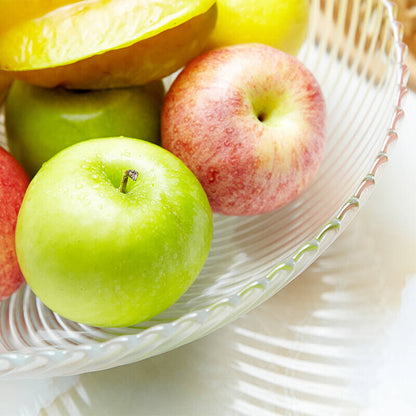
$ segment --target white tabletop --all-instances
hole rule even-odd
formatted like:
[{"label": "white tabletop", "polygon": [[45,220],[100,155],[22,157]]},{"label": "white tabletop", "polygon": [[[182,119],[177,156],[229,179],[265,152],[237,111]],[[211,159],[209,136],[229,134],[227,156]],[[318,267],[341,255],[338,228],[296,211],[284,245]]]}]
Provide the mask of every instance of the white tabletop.
[{"label": "white tabletop", "polygon": [[0,414],[9,416],[80,415],[96,416],[165,415],[236,415],[240,416],[309,415],[411,416],[416,414],[416,263],[416,132],[414,119],[416,115],[416,94],[409,93],[405,105],[406,116],[400,127],[399,138],[390,161],[386,166],[370,199],[350,226],[328,250],[305,272],[287,287],[246,316],[204,338],[165,354],[138,363],[109,370],[72,377],[37,380],[0,381]]}]

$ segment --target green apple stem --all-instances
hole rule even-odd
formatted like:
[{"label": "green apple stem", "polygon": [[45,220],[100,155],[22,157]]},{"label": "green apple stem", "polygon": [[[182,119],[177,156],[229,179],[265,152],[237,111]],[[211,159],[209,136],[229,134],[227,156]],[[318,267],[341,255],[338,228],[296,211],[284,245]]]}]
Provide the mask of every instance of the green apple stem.
[{"label": "green apple stem", "polygon": [[127,181],[128,183],[128,178],[133,179],[131,180],[136,181],[138,177],[138,172],[135,170],[129,169],[124,172],[123,176],[119,189],[121,193],[126,193]]}]

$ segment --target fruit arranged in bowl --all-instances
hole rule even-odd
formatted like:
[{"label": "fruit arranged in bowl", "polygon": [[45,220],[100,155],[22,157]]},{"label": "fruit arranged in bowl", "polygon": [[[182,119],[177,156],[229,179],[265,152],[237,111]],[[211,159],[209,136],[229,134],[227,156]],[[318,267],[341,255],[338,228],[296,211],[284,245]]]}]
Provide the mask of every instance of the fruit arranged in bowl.
[{"label": "fruit arranged in bowl", "polygon": [[[293,65],[293,70],[285,73],[285,80],[306,67],[313,77],[308,76],[310,83],[301,82],[304,77],[296,77],[302,86],[316,93],[316,107],[311,110],[315,120],[321,120],[321,135],[312,122],[311,130],[317,132],[317,156],[308,161],[285,133],[283,152],[295,168],[317,163],[308,176],[308,184],[302,191],[279,207],[273,206],[261,215],[250,215],[259,211],[240,211],[238,216],[214,214],[213,219],[213,234],[208,258],[194,269],[193,277],[173,297],[168,289],[166,293],[156,280],[151,279],[148,288],[153,287],[156,292],[148,294],[143,284],[143,274],[132,286],[124,286],[123,277],[130,277],[146,268],[135,255],[124,258],[119,250],[130,227],[137,230],[138,226],[130,222],[132,215],[121,208],[118,216],[110,215],[118,210],[113,206],[107,215],[101,216],[100,212],[111,205],[105,196],[107,191],[129,204],[130,190],[134,194],[140,190],[138,169],[123,165],[114,176],[103,163],[96,165],[96,171],[87,173],[87,166],[106,152],[97,149],[110,143],[122,143],[122,138],[98,140],[90,139],[64,149],[47,162],[34,177],[22,207],[18,230],[19,260],[29,283],[12,296],[0,303],[0,342],[8,353],[0,355],[0,374],[36,375],[66,375],[105,368],[134,361],[160,353],[200,337],[229,322],[259,304],[287,284],[316,259],[350,221],[374,180],[378,168],[386,158],[389,143],[394,139],[394,130],[401,113],[401,98],[404,94],[404,60],[397,26],[392,17],[392,5],[386,1],[375,11],[381,23],[379,33],[372,25],[372,35],[381,39],[380,43],[371,43],[375,48],[363,44],[367,56],[377,55],[386,65],[380,67],[381,77],[359,72],[363,67],[354,62],[354,55],[343,49],[336,49],[317,28],[325,28],[333,6],[331,1],[324,2],[326,11],[322,17],[318,12],[323,2],[312,0],[310,10],[313,17],[305,43],[297,56],[302,65]],[[19,31],[42,23],[45,16],[51,17],[54,13],[46,7],[40,14],[28,17],[23,14],[15,21],[0,26],[0,42],[5,46],[4,55],[0,54],[1,68],[7,71],[7,76],[34,76],[29,80],[52,87],[56,85],[86,90],[85,95],[92,89],[107,89],[114,74],[117,82],[125,75],[126,88],[133,88],[132,84],[149,78],[130,77],[129,70],[138,76],[144,73],[147,60],[141,59],[142,68],[133,68],[121,58],[133,44],[120,44],[112,49],[106,45],[101,53],[88,55],[73,62],[61,62],[40,58],[42,67],[19,67],[16,62],[25,57],[30,48],[22,49],[18,41],[13,47],[11,40],[18,40]],[[169,106],[175,107],[175,122],[171,121],[171,137],[173,142],[181,125],[188,125],[193,132],[193,141],[206,135],[209,142],[215,139],[215,131],[220,125],[226,130],[220,119],[232,119],[231,107],[212,113],[212,124],[205,124],[209,116],[191,119],[189,111],[206,107],[207,90],[215,83],[218,101],[227,101],[226,90],[231,89],[226,80],[237,73],[229,69],[222,80],[206,77],[210,82],[190,91],[187,98],[195,102],[193,108],[183,101],[181,105],[176,105],[177,86],[184,75],[180,74],[165,102],[167,115]],[[178,227],[193,220],[195,211],[189,210],[187,214],[174,215],[175,209],[168,209],[158,220],[152,210],[147,210],[141,223],[153,223],[148,229],[153,239],[151,254],[141,243],[140,232],[131,237],[136,250],[142,247],[143,260],[155,258],[165,249],[164,239],[170,248],[158,261],[162,268],[166,258],[168,268],[173,255],[182,253],[180,247],[174,247],[182,238],[178,230],[170,236],[164,235],[163,221],[168,221],[167,229],[173,216]],[[251,101],[251,117],[259,128],[273,130],[267,121],[279,121],[286,109],[296,109],[291,120],[286,119],[285,132],[293,130],[306,123],[301,110],[308,100],[296,100],[298,106],[289,100],[291,93],[270,101],[265,93],[262,99]],[[273,75],[285,70],[285,64],[262,64],[258,56],[249,55],[246,69],[258,63],[258,74],[265,70],[261,84],[266,92],[277,84]],[[172,3],[172,7],[191,4],[189,19],[184,24],[214,13],[214,2],[183,2]],[[81,15],[91,7],[122,4],[114,1],[71,2],[63,0],[54,3],[54,7],[63,6],[78,7]],[[204,185],[197,178],[215,158],[224,152],[219,146],[193,173],[186,167],[194,185],[205,192]],[[128,139],[145,147],[158,148],[147,160],[157,173],[161,152],[178,159],[162,147],[135,139]],[[110,57],[111,64],[103,71],[91,71],[98,79],[88,78],[83,65],[93,61],[95,65],[102,56],[104,60]],[[160,36],[174,43],[176,38],[172,34],[175,27],[163,26],[163,30],[135,43],[156,40]],[[322,97],[325,97],[328,110],[328,142],[322,159],[324,120]],[[77,49],[86,52],[85,42],[95,32],[86,30],[90,26],[84,25]],[[180,65],[186,65],[183,74],[189,74],[189,68],[202,59],[198,52],[194,62],[189,54]],[[234,93],[235,103],[244,102],[244,91],[249,90],[241,85]],[[247,187],[247,191],[234,206],[238,207],[253,197],[254,190]],[[153,200],[159,208],[168,207],[176,197]],[[202,36],[208,40],[210,29],[199,21],[192,27],[206,31]],[[207,241],[197,240],[193,249],[209,250]],[[270,40],[283,29],[282,25],[270,27]],[[113,22],[115,14],[107,19],[97,19],[96,25],[106,25]],[[190,197],[188,189],[182,189],[180,207]],[[239,75],[248,77],[251,84],[258,84],[258,79],[247,72]],[[180,180],[170,182],[169,190],[181,189]],[[197,154],[192,146],[184,143],[187,156]],[[228,165],[233,166],[237,163],[234,152],[229,154]],[[153,189],[158,188],[163,175],[156,174]],[[224,57],[220,49],[208,52],[209,56]],[[65,254],[65,241],[72,241],[70,255]],[[172,44],[164,41],[164,54],[169,55]],[[36,12],[36,5],[45,4],[40,0],[28,8],[31,14]],[[284,104],[275,112],[270,110],[272,102]],[[304,148],[310,137],[306,133],[299,143]],[[66,75],[76,74],[76,82],[66,82]],[[213,168],[209,173],[215,181],[221,178]],[[252,178],[248,173],[240,184],[244,187]],[[200,51],[204,42],[194,33]],[[34,48],[35,61],[41,56],[40,49]],[[123,69],[113,74],[112,64]],[[150,72],[160,66],[151,61]],[[227,59],[220,58],[221,66],[227,67]],[[86,306],[88,301],[95,305],[92,312]],[[296,90],[293,83],[282,82],[282,88],[289,85]],[[112,162],[115,167],[120,155],[119,151]],[[104,325],[100,328],[93,328],[85,323]],[[151,299],[152,308],[146,308],[146,299]],[[84,211],[75,206],[82,199]],[[137,153],[129,150],[122,156],[130,161],[128,153]],[[139,299],[139,292],[144,295],[135,305],[132,298]],[[247,137],[249,128],[239,127]],[[107,325],[122,326],[117,329],[108,329]],[[148,153],[141,150],[140,161]],[[248,168],[257,171],[259,163]],[[72,155],[67,166],[65,155]],[[76,290],[90,293],[88,298]],[[65,75],[57,83],[55,76]],[[344,26],[339,22],[338,27],[340,33]],[[273,144],[269,148],[275,151],[278,146]],[[62,163],[69,168],[57,169]],[[100,217],[103,222],[92,226]],[[312,78],[319,82],[320,92]],[[241,112],[241,121],[248,114]],[[29,286],[40,296],[35,297]],[[106,188],[98,178],[104,178]],[[362,91],[366,100],[359,98]],[[78,176],[79,171],[83,171],[86,175]],[[127,301],[121,306],[121,297]],[[79,241],[82,247],[77,246],[75,240]],[[42,270],[42,263],[49,268]],[[257,153],[258,161],[263,160]],[[71,279],[76,283],[71,287]]]},{"label": "fruit arranged in bowl", "polygon": [[[34,177],[25,196],[18,218],[16,237],[17,256],[28,285],[44,304],[63,317],[88,325],[114,327],[133,325],[153,317],[168,308],[185,292],[201,271],[210,250],[213,227],[211,209],[226,215],[256,215],[273,210],[295,198],[315,174],[321,160],[326,139],[326,113],[323,95],[315,78],[297,59],[270,46],[259,44],[244,44],[214,50],[194,59],[186,66],[170,88],[165,100],[154,83],[143,86],[98,90],[74,90],[39,87],[18,80],[13,83],[5,105],[6,130],[11,150]],[[160,105],[163,100],[162,126],[163,148],[147,142],[158,135]],[[110,132],[124,129],[137,133],[136,138],[108,137]],[[107,138],[97,138],[104,131]]]},{"label": "fruit arranged in bowl", "polygon": [[[97,326],[123,326],[135,324],[160,313],[178,299],[198,275],[208,254],[212,231],[211,209],[226,215],[255,215],[271,211],[292,200],[309,182],[319,166],[326,139],[326,111],[323,95],[315,78],[296,58],[264,44],[243,44],[214,50],[194,59],[186,66],[170,88],[165,100],[161,84],[100,90],[74,90],[39,87],[20,81],[14,81],[7,98],[5,109],[6,131],[10,148],[30,174],[34,176],[20,211],[16,237],[18,259],[28,283],[36,295],[55,312],[74,321]],[[143,142],[158,140],[160,106],[163,100],[162,128],[164,149]],[[137,183],[128,189],[121,181],[125,172],[133,172]],[[112,132],[134,132],[136,139],[109,138]],[[92,308],[92,299],[94,293],[99,295]]]}]

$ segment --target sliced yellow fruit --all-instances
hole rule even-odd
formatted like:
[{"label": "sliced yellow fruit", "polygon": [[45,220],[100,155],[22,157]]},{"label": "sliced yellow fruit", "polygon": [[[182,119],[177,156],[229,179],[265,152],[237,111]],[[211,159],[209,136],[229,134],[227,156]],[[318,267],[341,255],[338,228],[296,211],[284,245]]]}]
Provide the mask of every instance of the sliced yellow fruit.
[{"label": "sliced yellow fruit", "polygon": [[177,27],[166,30],[159,34],[124,48],[112,50],[66,65],[36,70],[14,72],[13,75],[17,78],[27,82],[46,87],[62,86],[67,88],[86,89],[112,88],[146,84],[152,81],[160,79],[176,71],[201,52],[211,31],[215,24],[216,10],[214,6],[204,14],[195,17]]},{"label": "sliced yellow fruit", "polygon": [[[215,0],[87,0],[68,3],[64,0],[59,0],[61,6],[38,16],[32,7],[29,17],[16,16],[14,24],[0,26],[0,69],[13,72],[17,77],[36,84],[50,87],[59,85],[71,88],[98,88],[122,86],[147,83],[155,79],[159,79],[177,70],[201,51],[215,25],[216,17]],[[0,6],[2,1],[7,3],[12,0],[0,0]],[[88,63],[81,62],[90,59]],[[40,0],[33,0],[41,4]],[[45,68],[48,72],[42,73]]]},{"label": "sliced yellow fruit", "polygon": [[[24,19],[8,27],[0,28],[0,68],[7,70],[20,70],[37,69],[66,64],[100,53],[113,49],[125,47],[158,34],[165,30],[178,26],[191,18],[204,13],[214,4],[213,0],[84,0],[64,5],[36,18]],[[19,0],[14,1],[15,8],[19,8]]]},{"label": "sliced yellow fruit", "polygon": [[36,18],[46,14],[60,7],[77,2],[82,0],[0,0],[0,27],[2,31],[22,21]]}]

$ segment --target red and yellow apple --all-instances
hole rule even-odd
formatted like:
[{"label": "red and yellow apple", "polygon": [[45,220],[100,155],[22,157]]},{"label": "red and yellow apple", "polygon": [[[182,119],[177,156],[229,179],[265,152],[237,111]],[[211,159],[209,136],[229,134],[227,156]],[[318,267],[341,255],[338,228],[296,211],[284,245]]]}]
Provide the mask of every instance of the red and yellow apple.
[{"label": "red and yellow apple", "polygon": [[23,169],[10,153],[7,152],[4,148],[0,147],[0,300],[7,298],[15,292],[21,285],[24,281],[17,259],[15,247],[15,232],[18,213],[29,182],[29,178]]},{"label": "red and yellow apple", "polygon": [[211,51],[191,61],[178,76],[167,93],[162,111],[161,125],[162,145],[181,159],[196,174],[207,194],[213,211],[229,215],[253,215],[268,212],[290,202],[305,188],[315,175],[322,159],[326,141],[326,109],[324,97],[316,78],[298,59],[272,47],[261,44],[241,44]]}]

